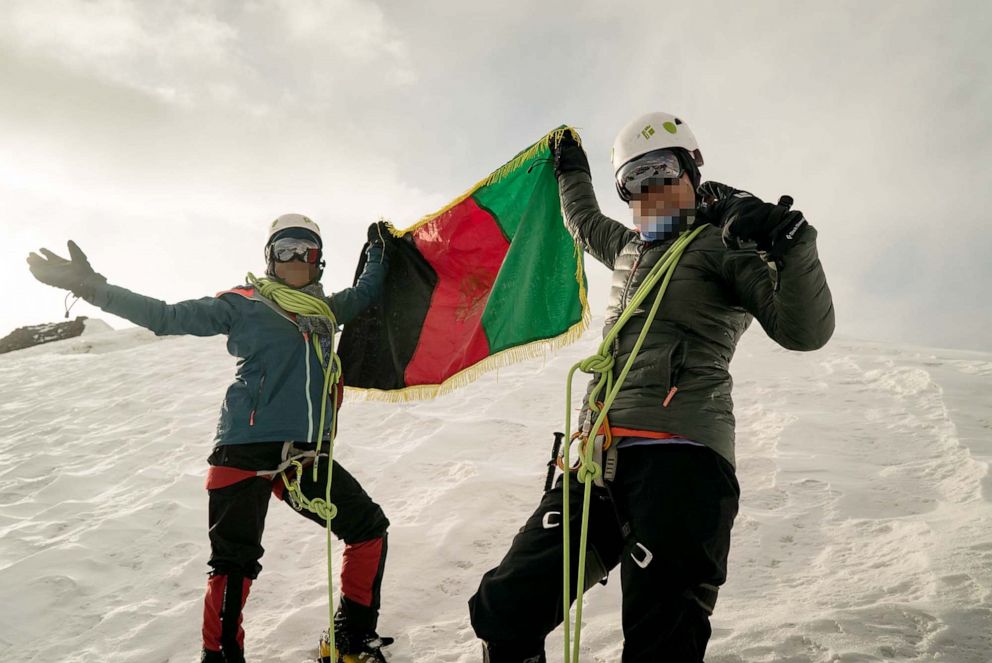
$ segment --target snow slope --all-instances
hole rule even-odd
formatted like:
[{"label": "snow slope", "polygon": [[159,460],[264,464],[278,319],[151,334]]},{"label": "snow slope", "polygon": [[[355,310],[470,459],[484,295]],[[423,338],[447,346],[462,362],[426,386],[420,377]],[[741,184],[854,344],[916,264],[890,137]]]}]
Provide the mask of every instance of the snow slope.
[{"label": "snow slope", "polygon": [[[707,661],[713,662],[937,661],[986,663],[992,654],[992,355],[837,340],[820,352],[796,355],[775,347],[756,329],[748,333],[734,364],[742,511],[736,524],[729,581],[721,595]],[[0,661],[197,661],[200,614],[207,559],[205,471],[217,409],[233,367],[222,338],[157,338],[139,328],[80,337],[0,357]],[[433,402],[402,405],[346,403],[336,457],[356,475],[393,520],[380,632],[398,637],[390,656],[393,663],[479,661],[479,650],[467,618],[466,602],[483,572],[498,562],[517,529],[539,500],[553,430],[561,428],[566,368],[594,349],[595,330],[548,361],[522,363]],[[301,662],[311,655],[326,618],[323,532],[282,504],[272,503],[261,572],[246,609],[248,660]],[[614,579],[587,596],[583,661],[619,661],[619,582]],[[548,639],[550,661],[561,660],[559,631]]]}]

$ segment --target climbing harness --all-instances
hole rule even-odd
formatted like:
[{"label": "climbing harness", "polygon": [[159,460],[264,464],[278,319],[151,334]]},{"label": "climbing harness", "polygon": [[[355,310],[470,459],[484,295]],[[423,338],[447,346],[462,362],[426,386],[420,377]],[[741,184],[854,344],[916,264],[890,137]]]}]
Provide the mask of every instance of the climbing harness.
[{"label": "climbing harness", "polygon": [[[607,415],[627,376],[642,346],[655,318],[672,276],[685,249],[707,226],[702,225],[690,233],[681,235],[665,252],[636,291],[617,321],[604,338],[597,353],[575,364],[568,373],[566,388],[565,439],[579,439],[579,458],[574,468],[569,460],[570,444],[563,445],[559,466],[563,471],[563,510],[562,517],[563,539],[563,563],[564,663],[578,663],[581,631],[582,597],[585,590],[588,536],[588,521],[593,484],[608,488],[606,474],[616,470],[615,448],[611,443]],[[580,534],[575,615],[574,642],[571,637],[570,579],[570,476],[573,471],[584,487]],[[628,359],[617,377],[613,377],[614,358],[609,349],[624,326],[640,309],[641,304],[660,282],[658,292]],[[589,412],[581,430],[571,435],[572,384],[576,370],[599,376],[587,399]],[[639,549],[631,553],[635,562],[644,567],[651,563],[652,553],[639,543]],[[609,453],[610,448],[613,452],[612,462]]]}]

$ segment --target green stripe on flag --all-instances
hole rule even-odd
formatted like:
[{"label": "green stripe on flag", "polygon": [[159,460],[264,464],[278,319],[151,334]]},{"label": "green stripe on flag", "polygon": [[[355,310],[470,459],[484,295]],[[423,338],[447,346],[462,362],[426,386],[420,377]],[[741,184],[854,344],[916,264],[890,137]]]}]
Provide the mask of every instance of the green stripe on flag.
[{"label": "green stripe on flag", "polygon": [[503,180],[480,189],[473,195],[478,204],[491,212],[512,243],[492,289],[482,322],[493,352],[561,335],[582,320],[585,295],[585,277],[577,263],[575,243],[562,223],[557,185],[548,153],[542,150],[537,157],[526,162]]}]

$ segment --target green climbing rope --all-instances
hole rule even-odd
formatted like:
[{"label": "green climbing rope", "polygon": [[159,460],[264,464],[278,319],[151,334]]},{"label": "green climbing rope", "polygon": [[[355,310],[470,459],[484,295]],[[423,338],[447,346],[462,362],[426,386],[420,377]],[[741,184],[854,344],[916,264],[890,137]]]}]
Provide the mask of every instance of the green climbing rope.
[{"label": "green climbing rope", "polygon": [[[594,444],[586,444],[580,447],[580,463],[577,473],[578,482],[585,484],[583,498],[576,591],[574,642],[570,639],[570,470],[570,461],[572,384],[576,370],[598,375],[600,379],[587,398],[591,418],[595,415],[595,423],[590,426],[588,420],[581,435],[589,440],[595,440],[606,419],[609,410],[624,382],[655,318],[674,271],[685,249],[706,227],[701,226],[690,233],[680,236],[654,266],[633,296],[617,321],[604,338],[597,353],[575,364],[568,373],[566,389],[565,445],[563,452],[563,541],[564,663],[578,663],[581,631],[582,601],[584,590],[589,507],[593,482],[602,476],[602,467],[593,460]],[[660,281],[660,286],[642,329],[626,363],[614,382],[613,375],[614,358],[610,352],[610,346],[625,325],[635,314],[641,304]],[[606,394],[601,407],[597,405],[604,390]]]},{"label": "green climbing rope", "polygon": [[337,327],[336,319],[325,301],[270,279],[259,279],[249,272],[246,280],[258,289],[262,296],[273,301],[285,311],[299,315],[316,316],[328,319],[331,336],[329,340],[330,356],[325,363],[323,348],[317,335],[303,333],[307,349],[305,360],[307,373],[307,397],[309,402],[309,381],[310,361],[309,350],[311,343],[323,370],[323,384],[316,450],[313,467],[313,481],[317,482],[320,454],[323,443],[327,401],[331,402],[332,425],[328,440],[327,463],[327,473],[324,499],[317,498],[309,499],[303,494],[300,479],[304,468],[299,460],[292,460],[293,480],[289,479],[285,470],[281,475],[292,505],[298,510],[308,510],[326,521],[326,533],[329,621],[329,645],[331,653],[335,651],[332,545],[331,522],[338,512],[330,497],[332,478],[334,442],[337,424],[338,378],[341,374],[341,365],[339,357],[334,351],[334,331]]}]

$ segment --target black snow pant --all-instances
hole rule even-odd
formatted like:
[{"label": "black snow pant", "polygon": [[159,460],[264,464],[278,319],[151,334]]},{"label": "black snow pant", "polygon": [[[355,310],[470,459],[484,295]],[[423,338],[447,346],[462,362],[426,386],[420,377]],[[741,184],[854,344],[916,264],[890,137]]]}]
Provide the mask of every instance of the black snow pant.
[{"label": "black snow pant", "polygon": [[[591,586],[620,564],[625,663],[702,662],[711,631],[709,620],[716,598],[716,588],[725,583],[732,525],[738,509],[739,488],[732,465],[708,448],[677,444],[620,448],[616,475],[610,486],[613,502],[605,489],[594,487],[589,520],[586,585]],[[563,622],[562,589],[562,494],[560,478],[557,487],[545,494],[539,506],[514,539],[501,564],[484,575],[477,593],[469,601],[471,621],[477,636],[487,642],[492,663],[518,663],[543,654],[546,636]],[[575,598],[583,485],[573,478],[570,498],[572,602]],[[625,537],[620,523],[627,523],[630,533]]]},{"label": "black snow pant", "polygon": [[[255,471],[270,471],[279,466],[287,450],[283,442],[217,446],[207,460],[211,467],[208,475],[210,560],[211,571],[205,600],[203,633],[205,654],[221,650],[226,661],[241,661],[244,637],[241,612],[251,583],[261,572],[260,559],[264,552],[261,543],[270,496],[274,494],[292,506],[280,476],[254,476]],[[382,510],[367,494],[355,478],[335,461],[332,473],[331,500],[338,512],[331,522],[331,531],[346,543],[341,574],[341,603],[337,617],[348,632],[362,637],[376,628],[380,603],[380,592],[387,549],[387,530],[389,523]],[[312,466],[305,466],[300,483],[302,492],[308,499],[325,498],[327,458],[323,457],[318,460],[318,478],[313,481]],[[298,513],[322,526],[326,524],[323,518],[304,509]],[[315,445],[295,444],[297,450],[313,450]]]}]

